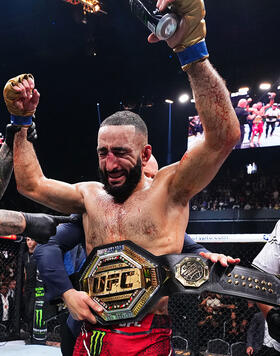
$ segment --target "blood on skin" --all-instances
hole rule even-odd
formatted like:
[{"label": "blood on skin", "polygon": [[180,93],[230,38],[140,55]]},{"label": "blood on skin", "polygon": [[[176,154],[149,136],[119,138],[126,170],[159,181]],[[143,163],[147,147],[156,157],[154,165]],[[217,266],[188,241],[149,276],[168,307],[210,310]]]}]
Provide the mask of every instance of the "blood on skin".
[{"label": "blood on skin", "polygon": [[188,155],[188,154],[186,151],[181,159],[180,164],[180,165],[185,161]]}]

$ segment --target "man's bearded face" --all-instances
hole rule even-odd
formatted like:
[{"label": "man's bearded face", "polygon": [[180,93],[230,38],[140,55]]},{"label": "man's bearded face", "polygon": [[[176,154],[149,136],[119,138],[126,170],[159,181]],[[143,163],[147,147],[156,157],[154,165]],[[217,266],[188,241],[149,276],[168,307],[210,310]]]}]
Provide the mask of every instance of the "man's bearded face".
[{"label": "man's bearded face", "polygon": [[118,173],[118,169],[115,169],[111,172],[104,170],[99,169],[100,181],[104,184],[104,188],[108,194],[113,196],[116,203],[123,203],[132,193],[141,179],[142,169],[142,162],[139,156],[137,159],[136,165],[128,171],[126,169],[123,173],[125,174],[126,178],[125,182],[121,185],[114,186],[114,184],[110,184],[108,178],[108,173],[111,174]]}]

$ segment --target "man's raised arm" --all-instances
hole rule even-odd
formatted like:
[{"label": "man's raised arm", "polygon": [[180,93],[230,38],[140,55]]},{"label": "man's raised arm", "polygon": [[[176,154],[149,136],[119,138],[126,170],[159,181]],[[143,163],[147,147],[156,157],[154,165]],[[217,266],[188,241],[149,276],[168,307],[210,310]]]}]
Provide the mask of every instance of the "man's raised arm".
[{"label": "man's raised arm", "polygon": [[[178,56],[183,70],[187,73],[193,92],[197,111],[203,126],[205,136],[205,140],[196,146],[189,152],[184,154],[183,158],[177,166],[176,172],[170,186],[169,192],[174,201],[183,199],[184,204],[210,182],[216,174],[218,170],[237,142],[240,135],[240,129],[238,120],[232,106],[229,94],[224,82],[207,59],[209,55],[205,44],[206,28],[204,17],[205,15],[204,0],[159,0],[157,4],[161,11],[171,5],[173,11],[182,18],[178,29],[175,33],[167,42],[168,44]],[[147,40],[150,42],[157,42],[158,38],[152,33]]]},{"label": "man's raised arm", "polygon": [[66,213],[79,212],[83,212],[83,200],[81,194],[78,190],[78,185],[74,185],[46,178],[43,173],[35,153],[33,146],[26,138],[26,128],[22,128],[15,136],[14,145],[14,171],[19,193],[33,200],[58,211]]},{"label": "man's raised arm", "polygon": [[[6,127],[5,140],[0,150],[0,200],[5,192],[10,180],[13,169],[13,142],[15,133],[21,128],[8,124]],[[28,129],[27,134],[27,138],[30,142],[34,142],[37,138],[37,131],[34,122]]]},{"label": "man's raised arm", "polygon": [[9,80],[4,89],[4,98],[8,109],[11,114],[11,123],[16,126],[20,126],[21,130],[15,135],[14,144],[14,168],[18,191],[27,197],[42,204],[61,212],[67,213],[76,212],[80,213],[84,211],[83,204],[83,197],[79,190],[79,185],[72,185],[62,182],[46,178],[43,173],[37,158],[32,144],[27,141],[27,129],[32,123],[32,117],[36,109],[39,102],[39,93],[34,87],[34,79],[32,75],[28,74],[23,74]]},{"label": "man's raised arm", "polygon": [[204,188],[214,177],[224,161],[238,141],[240,133],[239,123],[231,103],[228,91],[223,81],[207,59],[201,62],[194,63],[186,70],[191,84],[196,104],[196,108],[202,123],[204,130],[204,141],[200,143],[191,150],[185,153],[178,166],[171,187],[176,196],[181,195],[189,199]]}]

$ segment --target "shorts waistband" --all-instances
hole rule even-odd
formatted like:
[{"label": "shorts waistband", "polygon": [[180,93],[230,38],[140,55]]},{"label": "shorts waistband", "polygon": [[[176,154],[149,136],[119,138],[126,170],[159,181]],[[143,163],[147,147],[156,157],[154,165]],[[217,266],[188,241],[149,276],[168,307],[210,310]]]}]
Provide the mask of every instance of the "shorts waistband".
[{"label": "shorts waistband", "polygon": [[115,325],[103,327],[102,325],[98,324],[94,325],[89,323],[90,322],[85,322],[85,326],[86,330],[101,330],[109,332],[126,333],[139,333],[148,332],[154,329],[171,329],[171,318],[167,315],[161,315],[149,313],[142,320],[134,322],[117,324]]}]

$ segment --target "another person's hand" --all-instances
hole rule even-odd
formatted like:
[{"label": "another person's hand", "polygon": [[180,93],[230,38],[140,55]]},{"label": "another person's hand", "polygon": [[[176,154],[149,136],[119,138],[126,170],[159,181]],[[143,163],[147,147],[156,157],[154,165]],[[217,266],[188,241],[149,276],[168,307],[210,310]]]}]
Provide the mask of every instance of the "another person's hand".
[{"label": "another person's hand", "polygon": [[[13,150],[13,146],[14,136],[16,132],[20,131],[21,127],[19,126],[15,126],[11,124],[9,124],[6,126],[6,130],[5,141],[10,150]],[[28,127],[27,134],[27,140],[33,143],[37,140],[38,137],[35,123],[33,122],[31,126]]]},{"label": "another person's hand", "polygon": [[67,223],[75,221],[75,217],[67,216],[57,216],[40,213],[36,214],[32,213],[22,213],[24,217],[26,222],[26,226],[24,232],[23,230],[23,235],[31,238],[37,242],[41,244],[47,243],[50,237],[56,234],[56,226],[62,223]]},{"label": "another person's hand", "polygon": [[240,260],[239,258],[232,258],[231,256],[227,256],[223,254],[214,253],[208,252],[200,252],[200,255],[205,258],[211,260],[211,262],[215,263],[219,262],[223,267],[227,267],[230,264],[237,264],[241,261]]},{"label": "another person's hand", "polygon": [[253,354],[254,350],[250,345],[248,348],[247,346],[246,352],[249,356]]},{"label": "another person's hand", "polygon": [[100,314],[103,310],[103,308],[93,301],[86,292],[78,291],[74,289],[70,289],[63,294],[63,299],[72,317],[76,320],[86,320],[93,324],[97,322],[95,317],[91,310],[91,309]]}]

